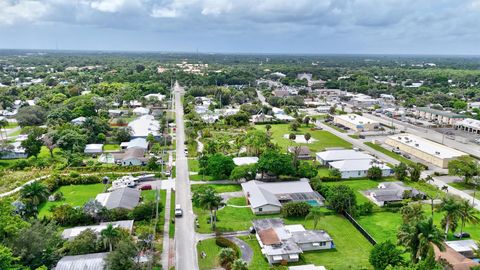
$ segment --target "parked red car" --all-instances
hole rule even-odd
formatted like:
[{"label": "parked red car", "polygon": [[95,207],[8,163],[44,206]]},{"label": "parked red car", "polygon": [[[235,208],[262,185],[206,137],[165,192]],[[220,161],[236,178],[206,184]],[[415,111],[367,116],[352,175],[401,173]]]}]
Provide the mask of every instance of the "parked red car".
[{"label": "parked red car", "polygon": [[140,190],[152,190],[152,186],[150,185],[144,185],[140,187]]}]

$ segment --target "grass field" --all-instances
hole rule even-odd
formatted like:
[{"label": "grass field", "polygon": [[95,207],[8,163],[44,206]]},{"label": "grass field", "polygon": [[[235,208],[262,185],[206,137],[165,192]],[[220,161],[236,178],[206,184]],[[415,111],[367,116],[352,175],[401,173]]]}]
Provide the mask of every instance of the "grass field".
[{"label": "grass field", "polygon": [[[448,185],[460,190],[466,191],[470,191],[468,192],[472,197],[473,195],[473,191],[475,188],[475,186],[471,184],[468,184],[462,181],[463,182],[454,182],[448,183]],[[477,192],[476,190],[475,197],[476,199],[480,199],[480,192],[477,186]]]},{"label": "grass field", "polygon": [[413,165],[416,163],[412,161],[403,157],[403,156],[397,154],[387,149],[386,149],[379,145],[369,142],[365,142],[364,144],[382,153],[395,159],[408,165]]},{"label": "grass field", "polygon": [[[175,193],[172,189],[171,196],[170,213],[170,220],[174,220],[175,218]],[[170,221],[169,228],[169,238],[174,238],[175,232],[175,224],[171,222]]]},{"label": "grass field", "polygon": [[[221,249],[222,248],[217,245],[216,246],[215,239],[213,238],[211,239],[203,240],[197,244],[197,251],[199,267],[202,270],[208,270],[213,269],[220,266],[217,257]],[[202,252],[206,253],[206,257],[204,258],[200,257]]]},{"label": "grass field", "polygon": [[194,185],[191,185],[191,190],[192,192],[201,188],[203,188],[206,186],[214,188],[217,193],[232,192],[240,191],[242,190],[241,185],[237,184],[198,184]]},{"label": "grass field", "polygon": [[193,158],[189,158],[188,161],[188,165],[189,171],[194,172],[198,172],[200,168],[199,169],[199,164],[198,160]]},{"label": "grass field", "polygon": [[92,184],[88,185],[72,185],[60,187],[57,191],[63,193],[65,199],[63,201],[53,202],[46,202],[41,204],[39,208],[39,217],[47,216],[50,215],[50,207],[57,205],[68,204],[74,206],[83,206],[87,201],[91,199],[95,199],[96,195],[104,191],[106,185],[100,184]]},{"label": "grass field", "polygon": [[[338,137],[327,131],[319,130],[312,130],[309,128],[303,126],[295,132],[291,131],[288,124],[279,124],[277,125],[271,125],[270,133],[272,134],[272,138],[273,142],[278,144],[282,149],[287,150],[288,147],[295,146],[299,145],[308,146],[312,152],[316,152],[324,150],[325,148],[336,147],[352,148],[351,144]],[[302,135],[306,133],[311,133],[312,138],[316,140],[309,143],[296,143],[288,139],[284,138],[284,134],[289,134],[293,133],[297,135]],[[265,130],[265,125],[256,125],[255,128],[261,130]]]},{"label": "grass field", "polygon": [[189,179],[192,181],[212,181],[219,180],[221,179],[216,179],[213,177],[208,175],[204,175],[196,174],[194,175],[189,175]]},{"label": "grass field", "polygon": [[106,151],[116,151],[120,150],[120,145],[116,144],[106,144],[103,146],[103,150]]},{"label": "grass field", "polygon": [[[329,269],[371,269],[368,260],[369,254],[372,246],[344,217],[330,212],[328,212],[320,220],[317,228],[327,231],[334,241],[336,249],[321,251],[305,252],[300,256],[301,261],[292,265],[314,264],[317,265],[322,265]],[[254,236],[239,237],[249,244],[254,251],[254,257],[250,266],[251,269],[268,269],[268,263],[261,253],[259,244]],[[313,229],[313,220],[297,219],[284,219],[285,224],[302,224],[307,229]]]}]

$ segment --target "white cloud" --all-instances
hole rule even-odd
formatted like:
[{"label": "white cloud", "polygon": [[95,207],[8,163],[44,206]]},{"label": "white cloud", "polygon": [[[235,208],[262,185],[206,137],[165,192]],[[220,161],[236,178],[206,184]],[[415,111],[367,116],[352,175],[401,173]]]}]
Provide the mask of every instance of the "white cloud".
[{"label": "white cloud", "polygon": [[43,17],[47,13],[48,9],[47,4],[37,1],[18,1],[0,0],[0,24],[4,24],[11,25],[16,23],[25,22],[31,22]]},{"label": "white cloud", "polygon": [[118,12],[127,8],[138,7],[143,6],[141,5],[143,4],[136,0],[95,0],[90,3],[90,6],[94,9],[104,12],[110,13],[114,13]]}]

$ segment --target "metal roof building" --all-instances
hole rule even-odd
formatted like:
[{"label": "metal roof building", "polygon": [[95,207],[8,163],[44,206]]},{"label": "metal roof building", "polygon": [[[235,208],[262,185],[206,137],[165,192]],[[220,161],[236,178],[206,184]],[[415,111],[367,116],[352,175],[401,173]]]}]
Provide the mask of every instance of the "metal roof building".
[{"label": "metal roof building", "polygon": [[105,258],[107,257],[108,253],[93,253],[89,254],[73,256],[66,256],[61,259],[57,264],[57,266],[53,269],[58,270],[102,270],[106,268]]}]

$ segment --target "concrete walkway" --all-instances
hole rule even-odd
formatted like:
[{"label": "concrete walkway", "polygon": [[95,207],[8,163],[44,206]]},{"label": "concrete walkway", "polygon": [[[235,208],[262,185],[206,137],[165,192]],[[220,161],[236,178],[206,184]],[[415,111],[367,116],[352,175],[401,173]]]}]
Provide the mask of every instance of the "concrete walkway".
[{"label": "concrete walkway", "polygon": [[200,140],[201,136],[201,132],[200,131],[196,134],[198,134],[197,138],[195,140],[197,143],[197,152],[199,153],[203,152],[204,146],[204,145]]},{"label": "concrete walkway", "polygon": [[167,189],[166,192],[165,213],[164,221],[163,236],[163,249],[161,257],[162,264],[162,268],[165,269],[170,269],[169,260],[170,243],[169,234],[169,226],[171,221],[170,217],[171,201],[171,189]]}]

